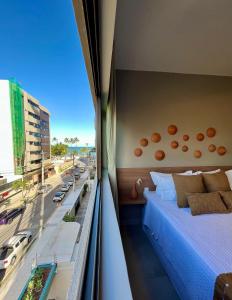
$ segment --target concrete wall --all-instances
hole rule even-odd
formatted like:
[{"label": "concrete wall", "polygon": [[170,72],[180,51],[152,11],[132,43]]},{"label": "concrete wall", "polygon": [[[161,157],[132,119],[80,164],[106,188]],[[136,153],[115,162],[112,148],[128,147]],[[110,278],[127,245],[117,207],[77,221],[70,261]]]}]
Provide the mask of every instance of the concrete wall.
[{"label": "concrete wall", "polygon": [[[131,71],[126,71],[118,70],[116,79],[117,97],[117,167],[140,167],[163,166],[218,165],[225,165],[232,164],[232,78],[227,77],[192,75],[151,72]],[[214,127],[217,131],[217,135],[212,139],[207,138],[202,142],[198,142],[195,137],[198,132],[205,132],[208,127]],[[139,140],[144,137],[148,138],[149,144],[144,150],[142,156],[138,158],[133,155],[134,148],[139,147]],[[228,153],[224,156],[220,156],[216,153],[210,153],[207,149],[211,142],[217,146],[223,145],[227,147]],[[176,150],[171,149],[170,144],[171,140],[177,140],[181,146],[185,144],[189,146],[189,151],[185,153],[182,152],[180,147]],[[154,159],[154,152],[159,149],[163,149],[166,153],[166,158],[162,161],[158,161]],[[169,124],[174,124],[178,126],[179,132],[174,136],[168,135],[167,128]],[[153,132],[159,132],[162,137],[161,143],[156,144],[151,142],[150,137]],[[200,159],[194,158],[193,153],[196,149],[201,150],[203,155]],[[182,138],[183,134],[190,134],[190,140],[184,143]]]}]

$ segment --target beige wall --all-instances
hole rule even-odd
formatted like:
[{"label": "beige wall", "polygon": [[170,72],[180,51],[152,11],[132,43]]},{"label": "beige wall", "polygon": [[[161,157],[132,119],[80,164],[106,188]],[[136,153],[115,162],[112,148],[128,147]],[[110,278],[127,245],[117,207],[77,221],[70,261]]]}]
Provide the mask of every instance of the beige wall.
[{"label": "beige wall", "polygon": [[[185,166],[204,165],[232,165],[232,78],[228,77],[208,76],[178,74],[151,72],[125,71],[118,70],[116,83],[117,93],[117,167]],[[211,139],[207,138],[202,142],[198,142],[195,137],[198,132],[204,132],[209,127],[214,127],[217,131],[216,137]],[[146,136],[149,140],[149,145],[145,148],[142,156],[138,158],[134,156],[133,149],[139,146],[139,139]],[[223,145],[227,147],[228,153],[224,156],[208,152],[207,147],[212,143],[218,146]],[[189,151],[185,153],[182,152],[180,147],[176,150],[172,150],[169,145],[174,139],[180,142],[181,146],[185,144],[189,146]],[[160,162],[154,159],[154,151],[162,148],[166,153],[166,159]],[[176,124],[180,131],[174,136],[167,135],[167,127],[171,124]],[[150,137],[153,132],[159,132],[162,136],[162,141],[157,144],[151,142]],[[201,150],[203,154],[201,159],[197,159],[193,157],[193,151],[197,149]],[[183,134],[189,134],[191,139],[187,142],[183,142],[182,138]]]}]

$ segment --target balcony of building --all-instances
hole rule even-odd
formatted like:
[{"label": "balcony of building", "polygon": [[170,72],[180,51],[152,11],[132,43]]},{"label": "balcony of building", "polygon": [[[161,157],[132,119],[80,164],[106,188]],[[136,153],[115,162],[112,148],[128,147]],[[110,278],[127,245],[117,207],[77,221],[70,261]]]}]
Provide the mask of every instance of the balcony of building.
[{"label": "balcony of building", "polygon": [[28,151],[41,151],[41,145],[28,144],[26,148]]},{"label": "balcony of building", "polygon": [[27,131],[26,134],[26,142],[41,142],[41,136],[40,138],[39,133],[38,134],[37,132],[38,136],[36,136],[31,132],[33,131]]}]

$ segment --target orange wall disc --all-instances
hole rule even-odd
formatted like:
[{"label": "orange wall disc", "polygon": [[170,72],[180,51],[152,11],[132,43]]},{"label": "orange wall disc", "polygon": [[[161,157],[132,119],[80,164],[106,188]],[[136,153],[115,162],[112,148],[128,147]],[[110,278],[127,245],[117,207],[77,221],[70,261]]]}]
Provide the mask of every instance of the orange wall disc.
[{"label": "orange wall disc", "polygon": [[189,146],[186,145],[182,146],[182,150],[183,152],[187,152],[188,151],[188,147]]},{"label": "orange wall disc", "polygon": [[175,135],[177,133],[178,129],[176,125],[169,125],[168,128],[168,133],[171,135]]},{"label": "orange wall disc", "polygon": [[209,145],[208,148],[209,152],[215,152],[216,148],[217,147],[213,144]]},{"label": "orange wall disc", "polygon": [[148,139],[144,138],[143,137],[140,141],[140,145],[143,147],[146,147],[148,144]]},{"label": "orange wall disc", "polygon": [[176,149],[178,148],[179,144],[177,141],[172,141],[171,144],[171,148]]},{"label": "orange wall disc", "polygon": [[161,135],[158,133],[153,133],[151,137],[151,139],[154,143],[158,143],[161,139]]},{"label": "orange wall disc", "polygon": [[214,128],[208,128],[206,133],[208,137],[212,138],[213,137],[216,135],[216,129]]},{"label": "orange wall disc", "polygon": [[220,146],[219,148],[218,146],[217,153],[222,156],[226,154],[227,150],[224,146]]},{"label": "orange wall disc", "polygon": [[196,137],[198,141],[203,141],[205,137],[203,133],[198,133]]},{"label": "orange wall disc", "polygon": [[163,150],[159,150],[155,152],[155,159],[160,161],[164,159],[165,157],[165,152]]},{"label": "orange wall disc", "polygon": [[137,148],[134,150],[134,154],[136,157],[140,157],[143,153],[143,152],[141,148]]},{"label": "orange wall disc", "polygon": [[195,152],[194,150],[194,156],[195,158],[199,158],[203,155],[202,154],[200,150],[196,150]]}]

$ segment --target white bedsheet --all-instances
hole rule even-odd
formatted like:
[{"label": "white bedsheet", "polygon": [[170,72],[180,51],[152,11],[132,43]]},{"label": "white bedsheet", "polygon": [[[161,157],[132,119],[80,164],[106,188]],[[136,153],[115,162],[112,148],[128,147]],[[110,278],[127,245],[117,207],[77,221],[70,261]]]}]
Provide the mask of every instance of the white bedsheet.
[{"label": "white bedsheet", "polygon": [[178,278],[178,282],[173,276],[173,271],[169,274],[173,282],[174,281],[179,294],[182,299],[193,299],[204,300],[213,299],[213,295],[215,280],[219,274],[227,272],[232,272],[232,213],[228,214],[213,214],[196,216],[192,216],[189,208],[178,208],[175,201],[165,201],[156,196],[156,192],[146,192],[147,203],[145,209],[144,219],[143,224],[148,227],[152,234],[155,242],[162,251],[164,257],[168,260],[169,264]]}]

